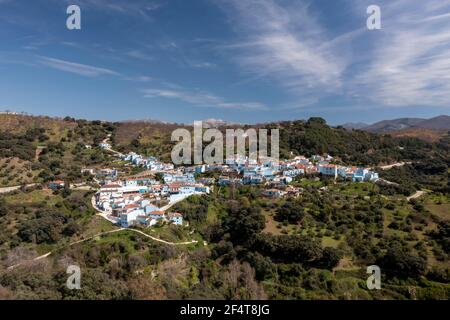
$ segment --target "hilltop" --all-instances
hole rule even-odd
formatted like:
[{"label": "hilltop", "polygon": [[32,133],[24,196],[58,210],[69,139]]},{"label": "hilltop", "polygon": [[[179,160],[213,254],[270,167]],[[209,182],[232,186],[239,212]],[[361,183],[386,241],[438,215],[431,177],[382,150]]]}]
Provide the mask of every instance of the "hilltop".
[{"label": "hilltop", "polygon": [[[134,226],[130,229],[120,229],[98,215],[92,205],[92,190],[50,190],[39,185],[10,192],[0,197],[0,226],[4,232],[0,236],[0,298],[65,299],[364,299],[448,299],[448,218],[450,204],[448,178],[449,136],[436,143],[329,126],[321,117],[305,120],[288,121],[242,127],[245,128],[280,128],[280,147],[282,156],[333,154],[332,163],[368,164],[372,167],[383,163],[404,162],[387,170],[376,168],[384,182],[353,182],[342,178],[334,179],[317,173],[298,175],[286,188],[298,190],[295,196],[275,197],[266,195],[266,185],[214,185],[209,194],[195,195],[174,204],[173,209],[187,221],[187,225]],[[117,123],[71,119],[51,119],[41,124],[27,116],[14,121],[24,121],[24,127],[14,132],[0,131],[0,159],[6,164],[5,173],[16,173],[30,167],[31,181],[45,182],[55,179],[86,182],[96,188],[111,178],[80,175],[80,167],[115,169],[139,174],[143,168],[127,160],[109,156],[111,152],[96,145],[112,136],[113,149],[132,150],[158,157],[171,150],[170,132],[180,125],[142,121]],[[68,290],[60,284],[65,282],[65,267],[75,261],[83,270],[83,286],[81,290]],[[366,289],[366,266],[377,264],[383,269],[383,291]],[[202,178],[214,177],[216,172],[197,173]],[[185,246],[175,246],[174,242],[183,242],[196,239]],[[16,184],[21,176],[10,179]],[[231,127],[225,123],[220,130]]]},{"label": "hilltop", "polygon": [[[170,141],[172,131],[181,127],[192,131],[192,126],[158,122],[138,121],[116,122],[78,120],[68,117],[64,119],[24,115],[0,114],[0,123],[9,124],[0,128],[0,185],[5,187],[31,183],[47,182],[55,179],[82,182],[81,168],[111,166],[111,154],[98,147],[99,143],[110,135],[114,149],[124,153],[133,151],[143,155],[154,156],[166,162],[170,162],[170,154],[175,142]],[[429,142],[406,136],[397,137],[393,134],[388,135],[373,133],[361,130],[348,130],[342,127],[330,127],[322,118],[311,118],[307,120],[286,121],[255,125],[236,125],[224,124],[219,130],[238,127],[243,129],[276,128],[280,129],[280,156],[286,159],[298,155],[312,156],[318,154],[329,154],[334,157],[336,162],[357,166],[375,167],[400,162],[413,162],[421,165],[407,167],[401,175],[405,176],[404,182],[410,190],[420,179],[420,185],[435,189],[446,188],[442,174],[450,164],[450,158],[448,144],[449,138],[448,134]],[[13,128],[15,124],[20,124],[20,128]]]},{"label": "hilltop", "polygon": [[107,157],[100,149],[91,147],[99,143],[110,133],[114,130],[113,124],[99,121],[76,120],[68,117],[63,119],[40,116],[35,116],[16,114],[8,114],[2,113],[0,117],[0,186],[10,186],[40,182],[45,182],[55,179],[76,181],[81,178],[80,168],[84,166],[104,163]]},{"label": "hilltop", "polygon": [[[357,129],[362,129],[366,131],[377,133],[384,133],[402,130],[407,129],[429,129],[433,130],[446,131],[450,130],[450,116],[445,115],[441,115],[430,119],[416,118],[401,118],[390,120],[386,120],[380,121],[370,125],[359,125]],[[346,127],[352,127],[351,124]],[[345,127],[347,125],[342,125]]]},{"label": "hilltop", "polygon": [[383,134],[389,134],[395,137],[412,137],[422,139],[431,142],[435,142],[445,136],[450,129],[450,116],[443,115],[442,115],[428,119],[418,118],[402,118],[390,120],[384,120],[370,125],[358,124],[344,124],[343,127],[350,129],[358,129],[374,133]]},{"label": "hilltop", "polygon": [[50,137],[56,140],[62,136],[66,130],[73,130],[77,125],[76,121],[69,120],[65,120],[61,118],[50,117],[46,116],[38,116],[22,114],[12,113],[0,113],[0,131],[8,132],[14,134],[24,134],[27,130],[31,129],[44,128],[48,131]]},{"label": "hilltop", "polygon": [[[280,149],[282,157],[289,157],[293,154],[303,154],[307,155],[328,153],[350,163],[368,165],[376,165],[417,158],[433,157],[435,147],[433,143],[425,143],[417,139],[416,128],[390,132],[388,136],[366,130],[347,130],[341,126],[331,127],[322,118],[312,118],[308,120],[284,121],[264,124],[248,125],[232,124],[222,121],[213,121],[213,125],[223,131],[228,128],[280,128]],[[63,119],[39,116],[0,114],[0,132],[11,134],[15,136],[24,136],[32,130],[42,130],[28,148],[30,155],[35,153],[30,149],[35,148],[44,141],[55,143],[60,143],[72,149],[75,143],[82,144],[95,145],[104,139],[108,133],[113,134],[111,138],[114,146],[120,152],[134,151],[148,155],[156,155],[165,160],[169,160],[171,150],[175,143],[171,141],[171,133],[178,128],[185,128],[192,130],[191,125],[150,121],[133,121],[115,122],[78,120],[68,117]],[[387,122],[415,124],[422,123],[427,126],[432,126],[441,128],[445,127],[449,117],[443,116],[427,120],[412,119]],[[430,142],[437,142],[446,136],[446,132],[438,132],[433,129],[422,129],[418,131]],[[206,128],[211,126],[211,121],[206,123]],[[381,123],[371,126],[381,128]]]}]

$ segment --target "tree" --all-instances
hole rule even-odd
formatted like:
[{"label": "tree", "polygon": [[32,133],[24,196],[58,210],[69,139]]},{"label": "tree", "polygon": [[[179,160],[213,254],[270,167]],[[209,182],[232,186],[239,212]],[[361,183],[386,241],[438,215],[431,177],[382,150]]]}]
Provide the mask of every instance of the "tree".
[{"label": "tree", "polygon": [[245,206],[240,202],[234,200],[227,203],[227,209],[228,215],[223,224],[224,230],[230,234],[231,241],[235,244],[241,244],[248,246],[252,243],[256,235],[264,229],[265,225],[265,219],[261,212],[260,206]]},{"label": "tree", "polygon": [[304,210],[300,203],[297,201],[291,199],[287,201],[280,207],[278,209],[275,216],[275,220],[282,222],[286,222],[286,221],[292,224],[294,224],[298,223],[302,221],[305,215]]},{"label": "tree", "polygon": [[425,259],[421,257],[414,255],[404,251],[400,246],[396,246],[392,248],[389,248],[387,252],[384,256],[379,259],[378,263],[382,269],[391,274],[401,277],[412,277],[422,275],[424,275],[427,267],[427,263]]},{"label": "tree", "polygon": [[273,278],[276,273],[276,266],[269,257],[265,257],[257,252],[248,252],[245,258],[249,263],[255,270],[255,276],[257,280],[261,281]]},{"label": "tree", "polygon": [[39,217],[35,219],[25,221],[19,228],[18,234],[21,239],[28,242],[41,243],[53,243],[61,239],[63,230],[67,220],[61,213],[55,212],[49,212],[51,213],[46,213]]},{"label": "tree", "polygon": [[322,253],[322,257],[320,258],[319,265],[323,267],[328,269],[332,269],[337,266],[342,257],[342,253],[337,249],[330,247],[325,247]]},{"label": "tree", "polygon": [[295,262],[309,264],[317,264],[322,255],[321,243],[317,240],[306,236],[290,235],[284,235],[276,236],[268,234],[260,234],[257,238],[253,248],[264,256],[269,256],[274,261],[289,263]]}]

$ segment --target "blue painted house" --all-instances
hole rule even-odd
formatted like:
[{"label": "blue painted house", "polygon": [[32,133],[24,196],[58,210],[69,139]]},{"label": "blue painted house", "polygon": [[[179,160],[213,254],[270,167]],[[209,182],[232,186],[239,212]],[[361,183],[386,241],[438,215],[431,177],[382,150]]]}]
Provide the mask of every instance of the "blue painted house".
[{"label": "blue painted house", "polygon": [[183,223],[183,217],[181,213],[175,212],[173,213],[169,213],[168,217],[171,222],[177,225],[182,225]]}]

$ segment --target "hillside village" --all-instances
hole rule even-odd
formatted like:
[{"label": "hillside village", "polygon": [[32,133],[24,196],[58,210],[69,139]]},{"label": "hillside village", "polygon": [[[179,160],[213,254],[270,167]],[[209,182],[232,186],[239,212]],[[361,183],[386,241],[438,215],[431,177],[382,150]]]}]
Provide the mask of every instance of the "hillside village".
[{"label": "hillside village", "polygon": [[[125,154],[113,151],[110,144],[104,141],[99,144],[100,148],[114,152],[117,157],[133,166],[147,169],[144,173],[122,178],[117,169],[105,168],[99,169],[83,168],[81,173],[93,175],[101,186],[99,191],[95,195],[93,203],[97,209],[102,211],[107,219],[125,228],[136,225],[151,226],[164,222],[183,225],[183,213],[169,211],[170,207],[176,203],[194,194],[209,194],[213,186],[244,185],[260,185],[264,187],[262,194],[267,197],[276,198],[291,196],[295,197],[302,193],[302,189],[289,184],[297,177],[303,175],[319,174],[335,178],[340,177],[354,182],[371,181],[377,181],[379,178],[377,173],[367,168],[351,167],[333,164],[333,157],[316,155],[309,158],[298,156],[290,160],[278,161],[268,158],[262,161],[252,161],[245,157],[238,156],[234,159],[226,159],[225,164],[203,165],[175,168],[173,164],[163,163],[155,157],[146,157],[133,152]],[[204,177],[210,173],[217,173],[218,178]],[[61,182],[53,182],[55,188],[62,187]],[[155,179],[156,175],[162,176],[162,181]]]},{"label": "hillside village", "polygon": [[[12,179],[4,190],[3,201],[0,205],[3,270],[0,274],[0,285],[20,297],[65,298],[133,299],[129,288],[153,294],[156,286],[163,289],[160,297],[165,299],[214,297],[239,298],[228,293],[239,289],[228,281],[230,273],[244,280],[246,275],[234,273],[245,266],[270,299],[296,299],[305,298],[342,299],[352,297],[359,299],[448,297],[448,250],[446,246],[449,207],[448,188],[447,144],[431,146],[414,140],[405,141],[330,128],[318,123],[314,128],[307,127],[300,133],[303,121],[293,125],[282,124],[282,160],[262,159],[258,162],[245,158],[225,159],[223,164],[186,166],[173,166],[168,159],[169,139],[151,138],[159,132],[142,132],[141,143],[125,142],[115,124],[62,120],[46,125],[52,129],[23,131],[3,137],[5,159],[14,155],[24,163],[14,160],[2,170],[8,174],[28,166],[34,177],[19,183]],[[66,291],[59,291],[60,283],[47,280],[64,273],[67,256],[83,267],[86,289],[75,296]],[[382,295],[361,288],[360,283],[365,283],[365,267],[374,263],[386,271],[386,286],[396,290],[385,290]],[[336,149],[305,144],[307,149],[297,144],[297,137],[306,137],[311,141],[342,147]],[[365,149],[375,151],[361,154],[352,142],[361,138]],[[28,259],[16,256],[24,247],[36,250]],[[407,294],[410,286],[416,288],[417,296]],[[42,271],[36,275],[33,270],[42,262]],[[336,288],[343,284],[338,291],[330,290],[329,282]],[[409,277],[399,283],[397,275]],[[15,121],[8,128],[21,128]],[[147,290],[139,285],[145,281]]]}]

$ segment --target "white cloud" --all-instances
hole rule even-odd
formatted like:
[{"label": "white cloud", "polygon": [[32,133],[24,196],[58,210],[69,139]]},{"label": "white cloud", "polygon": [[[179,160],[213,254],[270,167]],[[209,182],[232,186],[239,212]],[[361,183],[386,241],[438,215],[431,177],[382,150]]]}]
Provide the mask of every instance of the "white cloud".
[{"label": "white cloud", "polygon": [[49,57],[38,57],[38,62],[42,65],[55,69],[62,71],[68,72],[83,76],[91,77],[95,77],[105,75],[119,75],[119,73],[109,69],[88,65],[67,61]]},{"label": "white cloud", "polygon": [[[164,6],[165,2],[160,1],[138,0],[129,1],[117,0],[78,0],[77,3],[81,8],[92,8],[106,12],[116,13],[142,17],[146,19],[150,19],[152,12]],[[64,0],[68,4],[73,4],[73,0]]]},{"label": "white cloud", "polygon": [[[218,0],[239,37],[238,42],[221,48],[233,52],[233,57],[241,68],[254,78],[264,78],[277,81],[297,97],[314,104],[319,98],[334,95],[350,98],[355,98],[360,101],[368,100],[382,105],[393,106],[421,105],[426,106],[450,106],[450,0],[379,0],[377,4],[381,7],[382,19],[382,30],[369,31],[365,28],[366,8],[374,2],[370,0],[361,0],[356,3],[352,0],[346,0],[347,8],[353,8],[348,12],[350,21],[361,21],[361,26],[353,26],[353,31],[332,36],[336,32],[321,24],[321,18],[326,18],[333,13],[322,11],[320,17],[309,1],[303,0],[292,1],[288,0]],[[293,101],[290,105],[306,106]]]},{"label": "white cloud", "polygon": [[339,91],[342,85],[342,76],[348,63],[348,58],[343,41],[333,41],[311,12],[309,6],[302,1],[282,6],[272,0],[235,0],[222,2],[224,10],[229,13],[232,24],[241,38],[238,43],[225,47],[231,50],[237,50],[237,61],[242,69],[258,77],[266,77],[275,79],[291,91],[301,95],[322,92],[334,92]]},{"label": "white cloud", "polygon": [[192,105],[200,107],[209,107],[227,109],[256,110],[264,110],[268,108],[264,104],[257,102],[238,102],[228,101],[223,98],[209,93],[201,92],[189,92],[184,90],[174,89],[168,89],[151,88],[143,90],[144,97],[149,98],[162,98],[175,99],[192,104]]},{"label": "white cloud", "polygon": [[213,63],[207,62],[189,61],[188,63],[190,67],[202,69],[209,69],[217,67],[217,65]]},{"label": "white cloud", "polygon": [[139,82],[148,82],[154,80],[152,77],[146,76],[142,76],[142,75],[140,76],[124,77],[124,80]]},{"label": "white cloud", "polygon": [[450,1],[413,1],[401,1],[395,2],[388,1],[382,4],[382,21],[383,29],[379,31],[375,39],[373,54],[368,62],[368,66],[349,83],[354,86],[362,86],[361,91],[379,103],[391,106],[409,106],[413,105],[432,106],[450,106]]},{"label": "white cloud", "polygon": [[138,50],[130,50],[132,51],[128,51],[126,54],[130,57],[146,61],[153,61],[154,59],[153,57],[142,51]]}]

